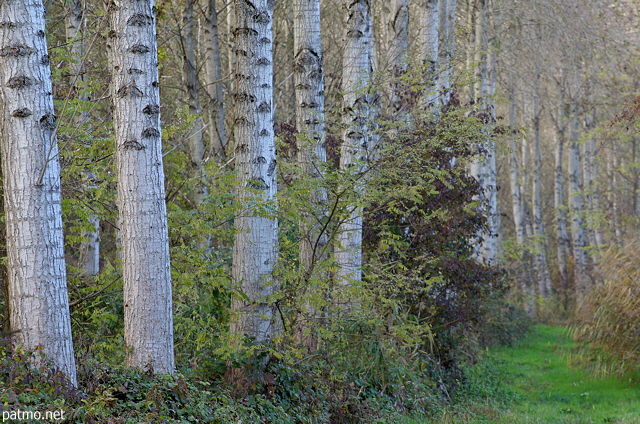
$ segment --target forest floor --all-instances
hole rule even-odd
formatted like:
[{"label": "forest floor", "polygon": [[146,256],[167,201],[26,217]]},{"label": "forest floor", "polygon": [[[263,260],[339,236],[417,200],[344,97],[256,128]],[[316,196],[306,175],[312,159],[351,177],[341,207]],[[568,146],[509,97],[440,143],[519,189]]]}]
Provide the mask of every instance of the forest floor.
[{"label": "forest floor", "polygon": [[407,419],[404,424],[443,423],[468,423],[525,424],[539,423],[548,424],[584,424],[599,423],[640,424],[640,383],[636,380],[635,384],[614,378],[598,379],[592,377],[590,373],[572,362],[576,345],[569,339],[563,327],[538,325],[532,328],[526,337],[513,346],[501,347],[488,351],[481,362],[471,369],[472,388],[460,404],[440,412],[437,417]]}]

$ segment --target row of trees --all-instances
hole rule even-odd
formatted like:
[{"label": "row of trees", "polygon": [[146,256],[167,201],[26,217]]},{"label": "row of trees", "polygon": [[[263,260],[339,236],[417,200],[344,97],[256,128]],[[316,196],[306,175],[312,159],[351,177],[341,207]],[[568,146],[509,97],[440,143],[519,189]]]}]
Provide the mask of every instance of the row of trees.
[{"label": "row of trees", "polygon": [[[54,113],[52,80],[45,28],[45,11],[42,2],[4,2],[0,12],[3,16],[1,57],[3,112],[2,143],[7,255],[7,298],[9,329],[18,343],[29,349],[42,348],[42,353],[75,384],[76,374],[67,289],[61,204],[60,157],[56,133],[58,128]],[[125,336],[131,366],[143,368],[150,367],[159,372],[174,372],[171,281],[161,141],[159,85],[154,3],[122,1],[110,3],[109,57],[118,184],[119,230],[122,248],[122,274],[125,296]],[[79,43],[76,33],[71,32],[70,43]],[[71,78],[80,78],[80,67],[75,67],[79,72]],[[70,15],[70,20],[78,19],[78,13]]]},{"label": "row of trees", "polygon": [[[2,6],[4,45],[0,47],[3,104],[3,169],[7,247],[7,301],[10,331],[26,347],[44,346],[44,354],[75,381],[67,282],[92,293],[71,302],[73,307],[110,289],[121,274],[126,345],[129,365],[164,372],[174,371],[173,311],[170,248],[189,249],[185,267],[173,265],[174,279],[189,266],[200,266],[193,279],[205,281],[228,257],[232,258],[228,324],[236,347],[248,339],[257,347],[282,339],[283,325],[292,324],[295,341],[311,352],[319,347],[321,328],[328,315],[357,310],[367,261],[374,263],[372,246],[367,255],[367,223],[376,209],[367,202],[380,160],[391,162],[383,149],[399,139],[408,146],[428,134],[433,145],[446,123],[449,132],[481,122],[481,134],[455,136],[468,144],[429,154],[448,161],[425,162],[436,169],[466,166],[479,186],[472,210],[488,219],[466,242],[475,245],[475,260],[490,265],[516,258],[523,293],[548,297],[555,293],[580,298],[589,288],[599,247],[623,241],[624,195],[640,203],[635,141],[622,133],[596,131],[596,121],[607,121],[606,91],[613,60],[599,66],[601,58],[625,43],[628,13],[625,3],[611,8],[605,0],[582,7],[578,2],[548,3],[438,0],[347,1],[340,5],[312,0],[235,2],[197,1],[167,2],[112,0],[101,8],[89,1],[76,0],[48,6],[51,19],[45,30],[44,7],[40,2],[5,2]],[[297,278],[278,275],[279,248],[290,222],[279,222],[278,189],[290,189],[287,174],[302,182],[295,220]],[[172,208],[177,198],[201,225],[187,241],[167,224],[167,201]],[[277,146],[276,130],[295,121],[295,138],[281,137],[295,149],[296,172],[283,165],[287,150]],[[235,170],[226,192],[233,201],[220,201],[212,191],[223,179],[215,172],[231,167]],[[282,317],[282,295],[295,287],[303,302],[293,306],[292,319]],[[164,156],[182,151],[189,161],[168,167],[181,178],[165,177]],[[246,361],[230,361],[227,376],[234,381],[246,374]],[[233,245],[213,229],[233,223]],[[446,115],[466,104],[468,120],[458,122]],[[402,234],[389,233],[388,237],[420,238],[407,227]],[[60,183],[60,159],[71,183]],[[545,158],[551,146],[555,149],[555,168]],[[71,272],[65,275],[64,237]],[[398,219],[396,230],[409,222],[406,216]],[[54,39],[56,47],[47,51],[46,38]],[[568,174],[564,149],[567,144],[570,152]],[[122,273],[109,267],[119,259]],[[160,127],[160,111],[166,124],[163,136]],[[553,174],[553,191],[544,183]],[[80,224],[63,223],[62,214]],[[54,99],[61,119],[54,119]],[[449,303],[452,290],[441,291]],[[115,169],[106,161],[114,154]]]},{"label": "row of trees", "polygon": [[[207,40],[194,47],[194,0],[181,6],[179,50],[186,99],[193,121],[186,139],[195,178],[201,180],[194,196],[195,206],[206,201],[208,191],[203,165],[209,153],[223,159],[232,155],[237,175],[236,194],[241,212],[235,215],[232,276],[242,295],[232,301],[231,333],[262,345],[278,337],[280,325],[271,297],[278,291],[279,282],[272,277],[278,256],[278,223],[276,217],[276,153],[273,114],[273,12],[271,3],[236,2],[230,8],[228,33],[234,36],[226,59],[231,72],[225,104],[234,105],[229,130],[222,124],[221,51],[218,41],[218,13],[215,1],[200,10]],[[75,373],[63,248],[63,236],[57,132],[60,128],[53,115],[53,89],[46,44],[44,5],[12,2],[3,6],[7,19],[3,67],[5,105],[5,115],[3,155],[7,225],[9,329],[26,348],[43,347],[43,353],[75,383]],[[166,373],[174,370],[171,280],[161,141],[158,60],[156,38],[156,10],[152,1],[111,1],[105,6],[109,19],[106,41],[110,73],[109,96],[111,100],[116,169],[118,214],[116,240],[122,265],[125,341],[130,365]],[[374,119],[379,112],[373,81],[373,22],[370,2],[345,3],[346,25],[342,80],[343,139],[339,168],[356,180],[356,193],[363,194],[365,165],[373,157],[377,142]],[[320,4],[316,1],[299,1],[294,8],[294,73],[298,138],[298,160],[306,174],[321,180],[326,160],[324,77],[320,24]],[[333,259],[335,282],[347,288],[362,278],[363,205],[353,202],[330,242],[323,221],[327,214],[327,190],[316,184],[311,197],[314,206],[300,218],[300,271],[306,281],[327,280],[331,276],[317,264]],[[90,48],[101,36],[88,30],[88,5],[78,0],[65,4],[65,39],[70,51],[64,111],[72,100],[81,106],[70,114],[77,131],[93,131],[91,104],[96,94],[87,89]],[[424,107],[432,108],[448,104],[451,98],[455,1],[427,4],[429,46],[420,47],[425,74]],[[395,57],[390,63],[399,76],[408,66],[408,13],[406,2],[398,2],[394,19],[389,18],[385,43],[394,44]],[[88,277],[99,274],[100,253],[99,216],[90,212],[82,237],[78,265]],[[298,340],[313,350],[318,337],[311,332],[319,312],[308,304],[298,326]],[[398,89],[388,82],[386,114],[398,117],[405,114]],[[82,190],[94,190],[98,179],[90,158],[82,172]],[[199,98],[208,94],[211,113],[203,120]],[[201,89],[198,60],[203,57],[208,83]],[[204,252],[217,246],[207,234],[198,242]],[[334,300],[348,310],[355,300],[348,294]],[[230,367],[229,378],[242,376],[242,369]],[[37,107],[24,103],[25,99],[42,99]],[[21,221],[37,228],[19,228]],[[17,143],[32,143],[14,150]],[[31,76],[32,67],[42,73]],[[29,157],[39,151],[37,161]],[[232,135],[233,144],[223,135]],[[441,100],[433,94],[442,91]]]}]

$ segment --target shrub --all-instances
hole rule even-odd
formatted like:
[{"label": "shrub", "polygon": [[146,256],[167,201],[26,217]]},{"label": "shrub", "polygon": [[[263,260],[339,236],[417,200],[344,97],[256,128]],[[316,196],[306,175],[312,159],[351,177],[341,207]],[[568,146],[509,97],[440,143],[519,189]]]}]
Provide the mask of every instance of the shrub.
[{"label": "shrub", "polygon": [[622,249],[612,248],[605,254],[600,265],[602,274],[606,277],[604,284],[595,287],[582,301],[578,306],[575,323],[570,326],[569,330],[575,341],[582,342],[582,347],[576,358],[600,376],[616,375],[621,376],[628,376],[640,370],[640,301],[640,241],[634,241]]}]

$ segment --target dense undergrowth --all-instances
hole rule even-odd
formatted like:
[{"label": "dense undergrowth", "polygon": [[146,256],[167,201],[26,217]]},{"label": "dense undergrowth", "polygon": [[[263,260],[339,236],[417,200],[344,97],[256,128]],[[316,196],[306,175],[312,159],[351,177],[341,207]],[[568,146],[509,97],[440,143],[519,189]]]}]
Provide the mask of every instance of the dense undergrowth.
[{"label": "dense undergrowth", "polygon": [[[403,354],[361,323],[347,330],[320,358],[304,359],[294,363],[276,360],[270,363],[262,381],[242,396],[237,396],[220,376],[216,379],[204,379],[194,374],[155,375],[138,371],[113,363],[82,363],[78,372],[79,388],[72,387],[61,374],[31,366],[32,353],[12,349],[8,339],[4,339],[0,349],[0,403],[2,410],[43,411],[56,409],[64,411],[65,422],[82,423],[341,423],[397,422],[403,417],[412,415],[435,416],[453,404],[487,394],[486,386],[493,384],[461,362],[455,369],[439,360],[437,356],[417,353]],[[503,316],[510,326],[497,328],[503,341],[506,336],[517,339],[525,329],[526,323],[518,315]],[[479,346],[474,343],[459,350],[469,353]],[[512,309],[505,308],[500,312],[509,314]]]}]

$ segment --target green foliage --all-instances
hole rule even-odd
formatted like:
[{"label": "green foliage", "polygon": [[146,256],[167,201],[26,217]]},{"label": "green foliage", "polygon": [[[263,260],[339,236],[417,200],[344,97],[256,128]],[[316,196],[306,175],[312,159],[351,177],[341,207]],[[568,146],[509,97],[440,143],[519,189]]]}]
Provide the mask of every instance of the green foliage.
[{"label": "green foliage", "polygon": [[640,294],[640,268],[639,264],[640,244],[635,240],[622,249],[612,248],[603,256],[600,266],[602,274],[605,278],[604,284],[596,286],[585,297],[579,306],[576,315],[576,322],[570,326],[571,334],[576,341],[582,342],[582,349],[576,353],[576,360],[580,361],[600,376],[616,375],[622,377],[637,377],[640,363],[640,338],[634,336],[640,333],[640,316],[639,312]]}]

